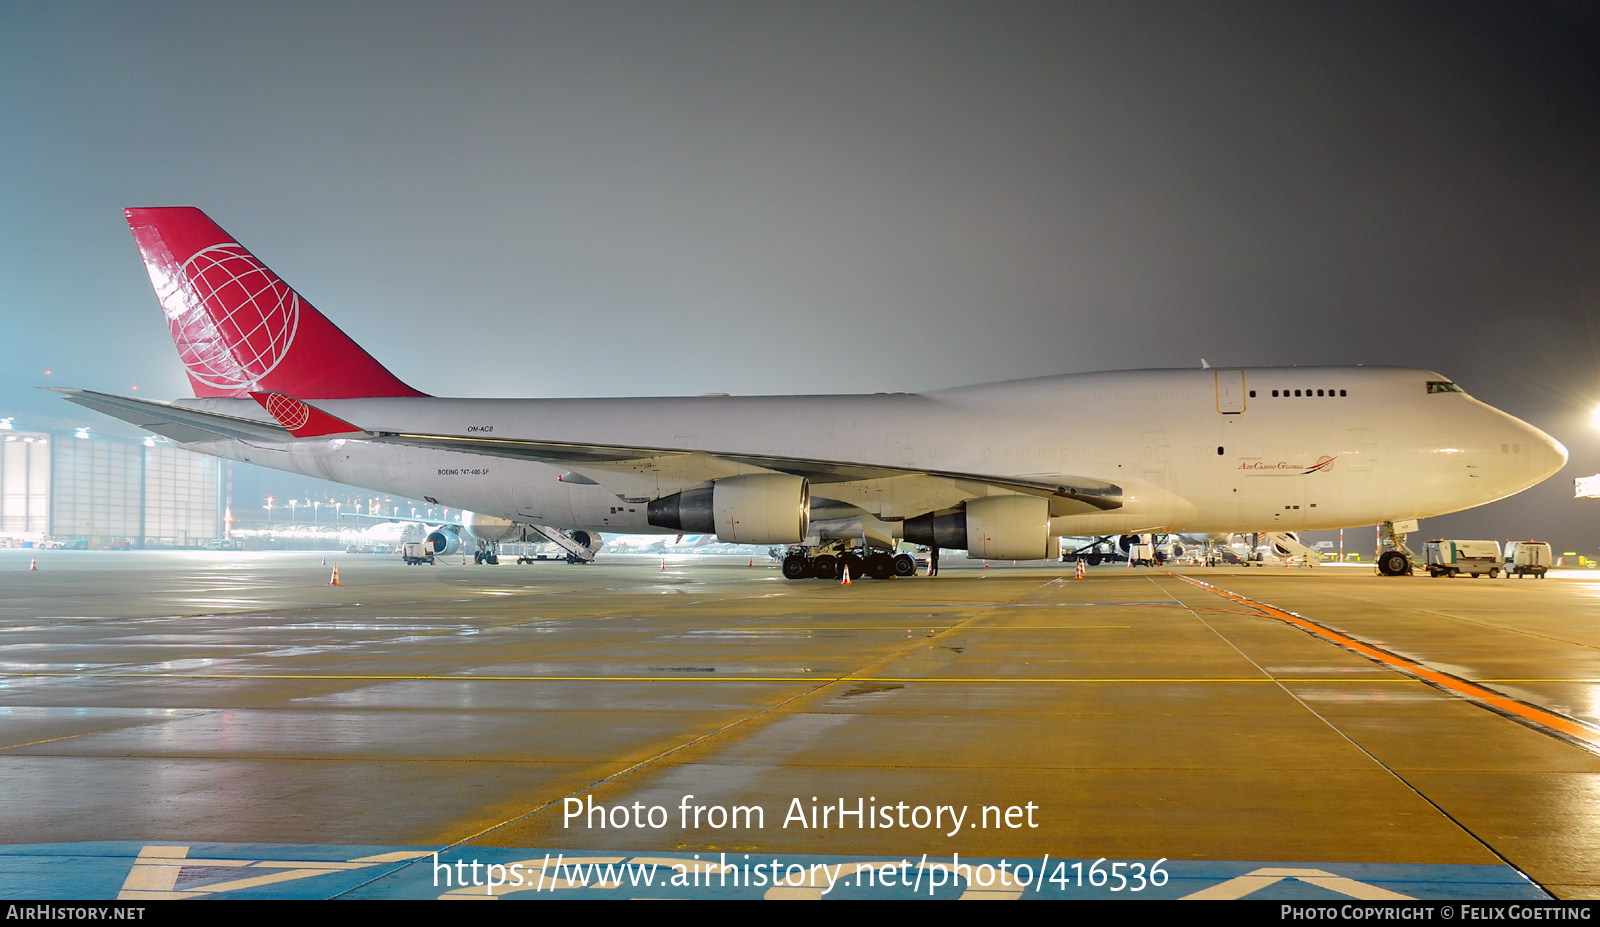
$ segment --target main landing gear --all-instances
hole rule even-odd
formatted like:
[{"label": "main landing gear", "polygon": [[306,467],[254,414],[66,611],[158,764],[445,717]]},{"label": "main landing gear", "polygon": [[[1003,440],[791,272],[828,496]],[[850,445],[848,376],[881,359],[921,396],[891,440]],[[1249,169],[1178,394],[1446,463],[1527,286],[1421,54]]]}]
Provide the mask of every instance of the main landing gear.
[{"label": "main landing gear", "polygon": [[782,563],[782,571],[785,578],[792,580],[811,578],[830,580],[840,579],[842,570],[848,569],[852,580],[860,578],[884,579],[913,576],[917,571],[917,562],[908,554],[861,548],[856,541],[829,540],[816,547],[795,546],[790,548]]}]

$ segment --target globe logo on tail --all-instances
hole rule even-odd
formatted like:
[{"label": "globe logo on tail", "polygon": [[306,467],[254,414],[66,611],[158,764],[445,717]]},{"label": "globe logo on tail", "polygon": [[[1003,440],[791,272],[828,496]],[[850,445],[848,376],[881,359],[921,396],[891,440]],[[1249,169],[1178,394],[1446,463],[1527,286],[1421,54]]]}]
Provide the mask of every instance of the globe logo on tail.
[{"label": "globe logo on tail", "polygon": [[220,389],[236,389],[256,384],[283,361],[294,338],[299,318],[299,299],[292,289],[237,243],[229,242],[206,247],[188,259],[180,271],[187,304],[186,310],[168,320],[181,359],[195,379]]}]

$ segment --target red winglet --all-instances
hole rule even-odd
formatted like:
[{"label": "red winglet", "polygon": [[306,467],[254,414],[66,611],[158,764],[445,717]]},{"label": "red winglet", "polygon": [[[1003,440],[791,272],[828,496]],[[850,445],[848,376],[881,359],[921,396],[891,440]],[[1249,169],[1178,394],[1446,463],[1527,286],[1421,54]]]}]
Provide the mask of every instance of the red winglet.
[{"label": "red winglet", "polygon": [[276,392],[250,392],[250,396],[254,399],[276,420],[296,438],[307,438],[343,434],[361,433],[362,429],[331,415],[287,394]]}]

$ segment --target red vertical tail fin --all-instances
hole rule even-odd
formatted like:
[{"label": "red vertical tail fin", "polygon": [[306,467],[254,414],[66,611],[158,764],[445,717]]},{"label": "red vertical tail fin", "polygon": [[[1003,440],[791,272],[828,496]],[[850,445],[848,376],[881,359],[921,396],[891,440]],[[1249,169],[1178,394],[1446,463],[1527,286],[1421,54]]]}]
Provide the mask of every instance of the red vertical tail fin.
[{"label": "red vertical tail fin", "polygon": [[253,391],[278,391],[306,399],[424,396],[399,380],[203,213],[194,207],[129,208],[124,210],[196,396],[246,398]]}]

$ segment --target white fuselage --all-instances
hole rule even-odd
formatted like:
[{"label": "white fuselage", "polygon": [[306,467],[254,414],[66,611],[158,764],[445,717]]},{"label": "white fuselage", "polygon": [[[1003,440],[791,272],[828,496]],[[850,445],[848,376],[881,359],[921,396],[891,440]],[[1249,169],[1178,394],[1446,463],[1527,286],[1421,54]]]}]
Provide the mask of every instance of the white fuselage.
[{"label": "white fuselage", "polygon": [[[1075,374],[918,394],[505,400],[392,398],[321,401],[317,407],[372,432],[472,436],[764,456],[1042,481],[1092,479],[1122,487],[1122,506],[1106,511],[1079,511],[1052,519],[1052,531],[1064,535],[1152,531],[1225,532],[1335,528],[1438,515],[1501,499],[1542,481],[1564,465],[1567,451],[1548,435],[1459,391],[1430,392],[1428,383],[1446,379],[1429,371],[1371,367],[1156,370]],[[187,445],[207,453],[528,522],[598,531],[650,532],[644,500],[679,490],[671,474],[642,468],[620,487],[559,481],[570,466],[353,439],[312,439],[273,445],[221,440]],[[956,505],[964,496],[956,480],[943,495],[925,479],[909,490],[891,480],[849,484],[812,479],[811,496],[851,503],[889,522]],[[270,422],[252,400],[195,399],[178,404]]]}]

